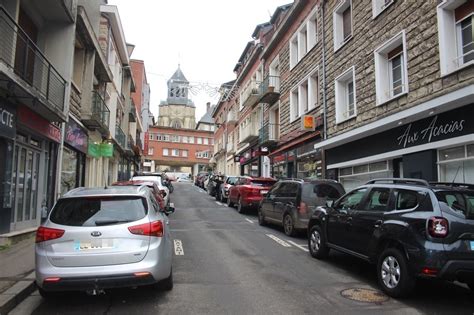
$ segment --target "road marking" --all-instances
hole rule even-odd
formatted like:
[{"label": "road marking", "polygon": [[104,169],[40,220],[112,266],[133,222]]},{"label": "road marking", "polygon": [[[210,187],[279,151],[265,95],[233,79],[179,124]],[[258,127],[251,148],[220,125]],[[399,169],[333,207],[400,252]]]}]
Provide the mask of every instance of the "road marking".
[{"label": "road marking", "polygon": [[254,222],[251,220],[247,218],[245,218],[246,221],[253,224]]},{"label": "road marking", "polygon": [[288,240],[289,243],[302,250],[306,252],[309,252],[309,250],[305,247],[302,245],[300,245],[290,240]]},{"label": "road marking", "polygon": [[276,242],[284,247],[293,247],[288,243],[286,242],[272,234],[267,234],[265,235],[272,239]]},{"label": "road marking", "polygon": [[220,206],[224,206],[225,205],[218,201],[214,202]]},{"label": "road marking", "polygon": [[184,255],[184,251],[183,247],[182,242],[181,240],[175,239],[174,241],[174,245],[175,255]]}]

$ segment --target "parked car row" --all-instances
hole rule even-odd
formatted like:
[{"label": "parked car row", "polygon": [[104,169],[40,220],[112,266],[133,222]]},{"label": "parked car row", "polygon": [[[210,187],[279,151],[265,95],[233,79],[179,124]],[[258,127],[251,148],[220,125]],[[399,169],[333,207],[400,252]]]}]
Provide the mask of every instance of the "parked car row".
[{"label": "parked car row", "polygon": [[402,297],[410,294],[418,278],[464,282],[470,289],[474,291],[474,184],[432,183],[417,179],[399,179],[393,178],[372,180],[346,194],[342,185],[336,181],[316,179],[292,179],[276,180],[269,178],[254,178],[243,176],[230,176],[224,178],[220,188],[221,194],[216,194],[216,199],[227,202],[228,207],[236,206],[239,213],[249,209],[257,209],[259,225],[276,224],[282,226],[285,234],[293,237],[297,231],[306,231],[308,238],[308,246],[311,256],[318,259],[326,259],[331,249],[354,256],[376,265],[379,285],[386,294],[393,297]]}]

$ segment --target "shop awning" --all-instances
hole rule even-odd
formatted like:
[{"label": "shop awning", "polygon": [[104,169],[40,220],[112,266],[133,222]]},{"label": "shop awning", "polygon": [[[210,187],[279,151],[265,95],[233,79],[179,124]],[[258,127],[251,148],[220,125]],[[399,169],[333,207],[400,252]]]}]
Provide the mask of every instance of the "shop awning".
[{"label": "shop awning", "polygon": [[315,132],[308,134],[302,137],[288,142],[284,145],[276,150],[270,153],[269,156],[271,156],[275,155],[284,151],[300,144],[308,140],[317,136],[320,136],[320,132],[319,131],[315,131]]}]

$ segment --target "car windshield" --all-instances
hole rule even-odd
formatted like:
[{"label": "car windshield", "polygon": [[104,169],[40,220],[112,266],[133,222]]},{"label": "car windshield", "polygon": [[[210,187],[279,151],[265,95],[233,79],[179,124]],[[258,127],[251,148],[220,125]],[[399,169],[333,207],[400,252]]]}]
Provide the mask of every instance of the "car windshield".
[{"label": "car windshield", "polygon": [[136,221],[145,217],[147,211],[145,199],[138,197],[87,197],[82,198],[68,198],[59,200],[52,211],[50,219],[53,223],[71,226],[89,226],[110,225]]},{"label": "car windshield", "polygon": [[161,176],[135,176],[131,179],[134,180],[150,181],[157,182],[159,186],[163,182],[160,180],[162,180]]},{"label": "car windshield", "polygon": [[443,203],[453,211],[457,213],[462,214],[467,218],[474,219],[474,192],[469,192],[465,191],[461,192],[457,191],[440,191],[436,193],[437,198],[443,205]]},{"label": "car windshield", "polygon": [[276,181],[262,180],[251,180],[250,184],[251,186],[264,187],[272,187],[275,182]]}]

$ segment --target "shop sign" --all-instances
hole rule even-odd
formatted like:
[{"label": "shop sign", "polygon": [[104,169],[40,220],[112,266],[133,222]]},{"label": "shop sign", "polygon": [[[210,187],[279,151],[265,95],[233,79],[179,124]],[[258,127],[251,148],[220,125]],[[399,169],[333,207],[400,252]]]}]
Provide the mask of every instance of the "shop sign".
[{"label": "shop sign", "polygon": [[5,104],[0,104],[0,135],[7,138],[14,139],[16,135],[16,108],[12,106]]},{"label": "shop sign", "polygon": [[463,107],[420,120],[358,140],[340,146],[326,151],[327,164],[333,164],[374,155],[408,148],[470,134],[474,134],[474,125],[470,120],[474,115],[474,105],[470,104]]},{"label": "shop sign", "polygon": [[61,143],[61,132],[59,128],[52,124],[47,120],[34,112],[23,106],[18,108],[18,119],[20,123],[46,137],[56,142]]},{"label": "shop sign", "polygon": [[71,146],[84,153],[88,153],[88,137],[86,132],[81,128],[77,122],[70,118],[66,126],[66,130],[65,141],[67,143]]},{"label": "shop sign", "polygon": [[113,144],[111,143],[92,143],[92,142],[88,144],[88,149],[87,154],[95,158],[106,157],[112,157],[113,155]]},{"label": "shop sign", "polygon": [[314,131],[316,127],[316,120],[314,115],[303,115],[301,121],[301,130],[306,131]]},{"label": "shop sign", "polygon": [[277,155],[273,157],[273,163],[277,163],[286,161],[286,153],[282,153],[284,154]]}]

